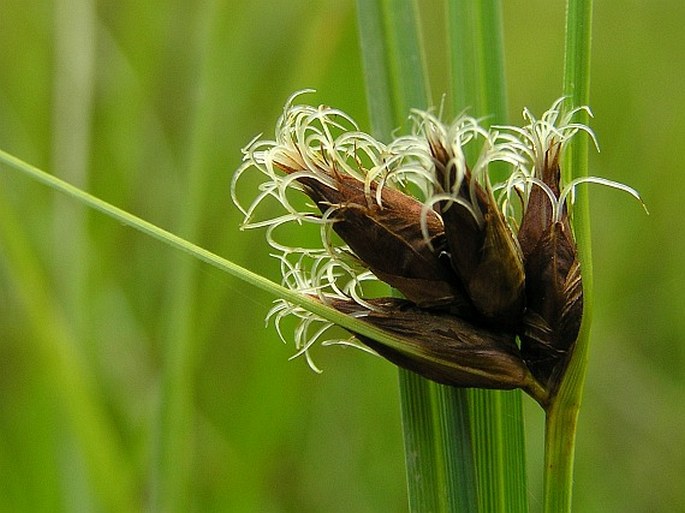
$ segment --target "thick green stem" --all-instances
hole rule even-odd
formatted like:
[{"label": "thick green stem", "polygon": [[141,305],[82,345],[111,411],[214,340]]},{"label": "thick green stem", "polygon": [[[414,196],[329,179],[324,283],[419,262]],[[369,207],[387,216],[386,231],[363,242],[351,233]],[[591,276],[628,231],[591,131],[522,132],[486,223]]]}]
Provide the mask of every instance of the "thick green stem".
[{"label": "thick green stem", "polygon": [[571,511],[571,503],[573,484],[573,472],[577,422],[580,403],[563,403],[557,399],[546,412],[545,437],[544,480],[544,513],[565,513]]},{"label": "thick green stem", "polygon": [[[437,384],[400,368],[399,379],[407,472],[409,506],[412,513],[427,512],[440,512],[477,511],[476,481],[472,453],[467,393],[463,390]],[[417,3],[412,0],[358,0],[359,27],[371,123],[375,137],[386,140],[390,138],[393,129],[401,125],[412,108],[425,108],[429,106],[428,84],[420,42]]]},{"label": "thick green stem", "polygon": [[[481,117],[489,124],[506,122],[506,92],[504,72],[503,39],[501,4],[498,0],[451,0],[448,4],[448,33],[450,40],[453,109],[456,113],[468,108],[469,113]],[[521,393],[484,390],[473,390],[469,392],[470,415],[472,424],[474,459],[476,465],[479,491],[479,510],[485,512],[508,512],[528,511],[524,437]],[[541,398],[543,392],[535,391]],[[494,174],[498,170],[493,166]]]},{"label": "thick green stem", "polygon": [[474,512],[477,507],[476,485],[472,454],[468,413],[465,390],[433,383],[412,372],[400,369],[400,385],[406,456],[409,512]]}]

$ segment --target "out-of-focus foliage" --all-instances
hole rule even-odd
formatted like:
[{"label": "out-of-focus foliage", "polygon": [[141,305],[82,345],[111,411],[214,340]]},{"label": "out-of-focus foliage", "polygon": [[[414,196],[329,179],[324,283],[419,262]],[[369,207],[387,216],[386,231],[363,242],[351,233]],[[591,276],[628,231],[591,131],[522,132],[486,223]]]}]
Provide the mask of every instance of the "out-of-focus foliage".
[{"label": "out-of-focus foliage", "polygon": [[[167,504],[159,496],[169,483],[182,483],[173,495],[180,511],[369,512],[405,510],[404,473],[395,370],[382,360],[336,347],[316,353],[323,375],[313,375],[303,361],[286,362],[291,352],[262,321],[272,299],[249,288],[2,169],[0,186],[0,511],[109,511]],[[0,22],[0,147],[275,280],[278,264],[269,257],[261,233],[238,232],[239,217],[228,197],[229,176],[239,163],[241,147],[259,132],[270,134],[285,98],[297,88],[317,88],[309,100],[341,107],[367,126],[353,0],[279,0],[204,2],[144,0],[115,2],[2,0]],[[597,188],[592,194],[596,299],[590,369],[579,435],[574,498],[578,512],[678,511],[685,508],[685,434],[680,421],[685,415],[685,324],[679,292],[685,288],[685,232],[679,210],[685,179],[679,160],[685,129],[683,2],[596,2],[592,86],[593,126],[603,151],[591,157],[591,173],[627,183],[642,192],[651,216],[622,194]],[[509,100],[512,121],[526,105],[538,114],[561,93],[563,2],[506,0],[504,13]],[[428,12],[425,27],[436,104],[445,87],[439,71],[445,59],[440,12]],[[530,403],[531,505],[540,497],[541,416]],[[180,434],[168,439],[169,418],[180,426]],[[170,392],[177,400],[175,409],[166,404]]]}]

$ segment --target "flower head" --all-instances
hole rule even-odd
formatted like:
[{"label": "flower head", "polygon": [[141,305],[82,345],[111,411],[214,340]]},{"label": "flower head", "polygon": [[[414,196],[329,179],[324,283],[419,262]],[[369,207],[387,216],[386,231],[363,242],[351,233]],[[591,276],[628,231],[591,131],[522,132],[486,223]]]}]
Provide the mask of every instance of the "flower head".
[{"label": "flower head", "polygon": [[[232,197],[245,216],[242,228],[267,228],[267,239],[282,263],[283,284],[394,334],[403,343],[393,348],[361,336],[324,342],[363,345],[393,362],[444,384],[493,388],[525,388],[541,401],[553,390],[573,348],[582,315],[582,285],[567,203],[579,181],[562,184],[559,160],[565,143],[580,130],[592,134],[588,127],[571,121],[577,109],[564,113],[560,99],[538,120],[524,110],[528,126],[485,129],[473,117],[461,116],[448,126],[430,113],[415,110],[413,132],[386,145],[360,130],[351,118],[337,109],[294,104],[295,94],[287,102],[272,140],[254,139],[243,151],[243,163],[232,180]],[[299,350],[314,368],[309,351],[333,324],[284,301],[278,301],[270,313],[283,339],[282,320],[291,315],[296,317],[295,339]],[[317,246],[307,247],[282,240],[281,226],[293,223],[315,227],[319,234]],[[256,197],[245,206],[239,199],[240,182],[255,172],[262,177]],[[490,167],[494,162],[509,169],[509,176],[503,184],[491,184]],[[386,283],[401,293],[405,299],[379,297],[377,283]],[[616,186],[637,195],[631,188],[593,178],[585,180]],[[273,201],[282,213],[273,216]],[[519,197],[521,209],[511,207]]]}]

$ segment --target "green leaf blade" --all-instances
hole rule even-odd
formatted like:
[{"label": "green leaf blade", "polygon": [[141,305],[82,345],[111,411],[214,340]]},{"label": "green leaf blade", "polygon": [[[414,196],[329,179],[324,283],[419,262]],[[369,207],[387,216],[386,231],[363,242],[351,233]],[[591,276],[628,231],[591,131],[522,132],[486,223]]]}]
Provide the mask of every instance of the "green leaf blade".
[{"label": "green leaf blade", "polygon": [[[399,378],[410,512],[439,512],[476,511],[476,484],[471,455],[470,430],[465,391],[433,383],[410,372],[400,369]],[[411,108],[425,108],[429,106],[427,76],[419,36],[419,21],[415,2],[408,0],[358,0],[363,60],[367,85],[369,110],[375,135],[382,139],[389,139],[394,128],[401,125]],[[383,16],[383,21],[364,19],[364,16]],[[376,51],[382,47],[386,54],[381,59]],[[383,91],[393,91],[392,95],[376,93]]]},{"label": "green leaf blade", "polygon": [[[475,116],[485,116],[485,124],[506,123],[506,91],[504,74],[503,35],[501,5],[500,1],[481,1],[453,0],[448,3],[448,32],[450,36],[453,109],[456,113],[466,109]],[[483,390],[471,390],[469,394],[470,413],[474,446],[474,460],[478,472],[479,510],[483,512],[528,512],[525,447],[521,392],[517,391],[507,392]]]}]

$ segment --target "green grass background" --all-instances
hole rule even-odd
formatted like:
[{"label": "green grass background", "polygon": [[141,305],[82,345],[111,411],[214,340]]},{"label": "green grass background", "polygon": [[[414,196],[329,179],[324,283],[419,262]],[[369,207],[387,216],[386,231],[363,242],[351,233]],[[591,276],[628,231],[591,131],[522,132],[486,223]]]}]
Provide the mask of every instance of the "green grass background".
[{"label": "green grass background", "polygon": [[[315,376],[302,360],[287,362],[294,347],[282,345],[262,320],[272,298],[39,186],[6,168],[0,169],[0,512],[154,510],[256,512],[406,512],[404,472],[395,368],[383,361],[355,351],[333,348],[314,353],[325,373]],[[279,273],[260,232],[238,232],[239,215],[229,200],[228,183],[240,160],[240,148],[259,132],[270,135],[285,98],[296,89],[316,87],[309,101],[342,107],[368,129],[353,0],[172,1],[0,0],[0,147],[105,199],[276,281]],[[593,126],[603,151],[591,155],[591,173],[630,184],[642,193],[651,215],[626,196],[596,187],[591,194],[596,293],[591,359],[577,445],[575,510],[585,512],[685,511],[685,429],[685,309],[679,294],[685,287],[685,233],[681,207],[685,175],[680,155],[685,137],[685,34],[685,4],[678,0],[649,2],[606,0],[595,5],[592,87]],[[561,94],[564,2],[504,0],[504,13],[510,120],[518,122],[524,105],[539,113]],[[531,504],[535,512],[541,506],[542,415],[526,400]],[[446,88],[440,70],[446,64],[435,0],[429,0],[425,22],[435,102]]]}]

